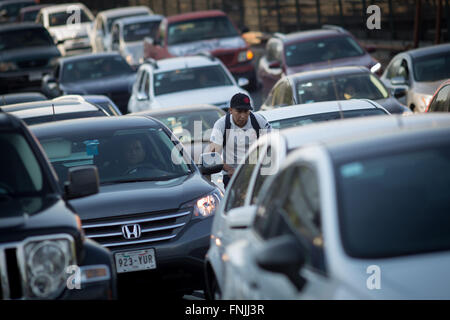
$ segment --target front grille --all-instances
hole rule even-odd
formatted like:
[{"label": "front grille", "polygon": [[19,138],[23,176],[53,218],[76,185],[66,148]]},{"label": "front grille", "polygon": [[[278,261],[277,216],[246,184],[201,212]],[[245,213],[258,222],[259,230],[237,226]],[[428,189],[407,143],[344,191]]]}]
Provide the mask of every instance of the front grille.
[{"label": "front grille", "polygon": [[0,284],[1,288],[0,293],[0,299],[19,299],[23,298],[22,283],[22,275],[20,271],[18,258],[17,253],[17,247],[11,248],[0,248]]},{"label": "front grille", "polygon": [[38,68],[47,66],[48,62],[48,59],[41,59],[37,60],[34,60],[20,61],[16,63],[19,68],[23,69]]},{"label": "front grille", "polygon": [[222,61],[222,63],[228,66],[232,64],[233,64],[234,56],[235,58],[235,53],[233,52],[234,53],[217,54],[216,57]]},{"label": "front grille", "polygon": [[[164,241],[168,241],[176,237],[177,235],[189,221],[191,213],[188,209],[183,211],[157,212],[103,219],[87,220],[83,220],[83,228],[87,237],[95,241],[108,248],[115,248],[139,244],[152,243]],[[133,225],[138,224],[141,229],[141,236],[138,238],[126,239],[122,231],[122,227],[126,225]]]}]

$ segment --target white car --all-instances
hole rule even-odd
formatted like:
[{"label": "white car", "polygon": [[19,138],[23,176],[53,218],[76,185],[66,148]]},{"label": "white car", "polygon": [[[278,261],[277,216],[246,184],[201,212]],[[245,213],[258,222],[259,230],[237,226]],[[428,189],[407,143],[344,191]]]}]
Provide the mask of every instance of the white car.
[{"label": "white car", "polygon": [[90,39],[93,50],[93,52],[106,52],[111,51],[112,40],[111,35],[111,31],[113,23],[117,20],[122,18],[138,16],[149,15],[153,14],[152,10],[146,6],[131,6],[127,7],[111,9],[99,12],[96,17],[93,28],[90,34]]},{"label": "white car", "polygon": [[[450,205],[448,200],[450,175],[450,115],[420,115],[404,117],[397,116],[344,120],[339,122],[351,128],[371,127],[377,123],[384,127],[384,120],[392,125],[379,132],[356,130],[355,135],[344,137],[337,135],[301,148],[290,154],[277,174],[267,179],[261,190],[262,197],[254,207],[240,208],[241,218],[237,218],[239,212],[229,212],[234,216],[230,224],[234,228],[249,227],[245,235],[225,248],[224,255],[226,279],[223,290],[223,299],[450,299],[450,279],[447,275],[450,264],[450,220],[448,216]],[[329,131],[337,132],[333,123],[313,125]],[[297,130],[306,133],[312,133],[305,127]]]},{"label": "white car", "polygon": [[36,22],[41,24],[47,29],[54,40],[62,56],[67,56],[91,52],[92,48],[90,43],[89,34],[91,30],[94,17],[90,10],[83,3],[75,3],[71,4],[52,5],[42,8],[39,12],[36,18]]},{"label": "white car", "polygon": [[133,68],[137,69],[139,65],[143,63],[144,51],[144,39],[149,38],[153,39],[159,27],[160,23],[164,17],[160,15],[143,15],[145,16],[129,17],[121,19],[114,22],[111,32],[112,41],[111,50],[119,52]]},{"label": "white car", "polygon": [[[251,147],[243,164],[238,167],[230,182],[223,200],[214,218],[210,246],[206,258],[205,271],[207,280],[206,287],[206,294],[209,299],[219,299],[226,282],[225,266],[227,262],[224,256],[226,246],[244,236],[246,232],[246,227],[241,225],[242,221],[253,218],[253,213],[245,209],[257,202],[262,185],[267,178],[276,173],[289,153],[309,143],[333,136],[352,136],[360,131],[365,132],[389,129],[398,125],[398,120],[394,117],[384,117],[388,112],[377,103],[367,100],[347,100],[341,101],[321,102],[282,108],[270,111],[260,112],[271,124],[273,128],[272,133],[261,136],[255,144]],[[331,121],[326,130],[321,124],[303,125],[312,122],[336,119],[336,113],[340,114],[339,107],[345,117],[356,117],[374,115],[380,115],[380,117],[372,117],[360,126],[351,126],[345,121]],[[277,129],[286,128],[293,125],[298,127],[278,131]],[[243,206],[245,210],[240,210]]]},{"label": "white car", "polygon": [[159,60],[146,60],[139,68],[128,105],[128,112],[135,112],[170,107],[182,106],[198,104],[209,104],[217,106],[224,110],[228,109],[230,100],[233,95],[240,92],[249,95],[249,93],[241,87],[248,85],[248,79],[240,78],[237,83],[231,74],[219,59],[205,53],[204,55],[178,57]]}]

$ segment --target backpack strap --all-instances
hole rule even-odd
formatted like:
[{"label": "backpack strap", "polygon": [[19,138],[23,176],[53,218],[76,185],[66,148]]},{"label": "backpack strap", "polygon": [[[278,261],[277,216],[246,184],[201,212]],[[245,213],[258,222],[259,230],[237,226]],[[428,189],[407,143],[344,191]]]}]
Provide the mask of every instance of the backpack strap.
[{"label": "backpack strap", "polygon": [[260,129],[261,129],[259,124],[254,114],[251,112],[250,114],[250,118],[253,129],[256,131],[257,139],[259,139],[259,133]]},{"label": "backpack strap", "polygon": [[231,114],[229,113],[227,113],[225,119],[225,127],[223,135],[223,149],[225,149],[228,137],[229,137],[229,129],[231,129]]}]

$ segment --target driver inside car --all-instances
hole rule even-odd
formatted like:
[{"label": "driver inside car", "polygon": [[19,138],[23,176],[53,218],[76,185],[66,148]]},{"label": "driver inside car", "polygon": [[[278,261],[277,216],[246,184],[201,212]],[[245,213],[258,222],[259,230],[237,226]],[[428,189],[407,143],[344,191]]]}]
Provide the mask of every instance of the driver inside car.
[{"label": "driver inside car", "polygon": [[124,158],[126,165],[125,174],[134,174],[138,172],[142,168],[148,168],[150,167],[146,161],[147,157],[147,152],[144,146],[144,142],[138,138],[134,138],[126,142],[124,150]]}]

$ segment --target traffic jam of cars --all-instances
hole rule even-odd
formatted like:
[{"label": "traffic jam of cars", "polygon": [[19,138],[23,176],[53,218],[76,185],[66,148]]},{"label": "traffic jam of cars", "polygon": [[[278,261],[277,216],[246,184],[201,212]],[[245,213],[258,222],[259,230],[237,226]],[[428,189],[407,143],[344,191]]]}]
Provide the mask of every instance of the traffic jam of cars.
[{"label": "traffic jam of cars", "polygon": [[[117,7],[100,11],[81,3],[40,3],[36,0],[0,0],[0,227],[0,300],[123,300],[135,294],[191,300],[404,299],[450,299],[450,62],[450,43],[439,44],[404,50],[385,63],[373,58],[374,49],[363,45],[349,30],[337,25],[323,25],[315,29],[268,35],[258,53],[243,35],[251,31],[238,27],[224,10],[197,10],[166,16],[145,5]],[[249,106],[246,121],[254,128],[255,119],[265,119],[270,130],[262,128],[225,181],[229,165],[224,152],[211,147],[217,124],[224,119],[239,127],[231,101],[241,95]],[[223,150],[227,150],[228,133],[223,133]]]}]

